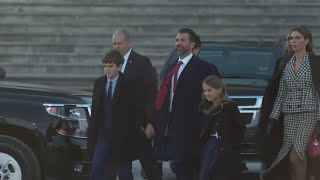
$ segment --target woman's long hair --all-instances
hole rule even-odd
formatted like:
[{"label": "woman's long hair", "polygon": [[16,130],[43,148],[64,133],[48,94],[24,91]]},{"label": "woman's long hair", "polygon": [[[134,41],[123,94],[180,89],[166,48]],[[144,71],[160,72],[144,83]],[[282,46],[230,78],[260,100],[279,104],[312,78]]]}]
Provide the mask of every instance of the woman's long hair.
[{"label": "woman's long hair", "polygon": [[206,98],[202,94],[202,100],[200,104],[200,110],[205,114],[209,114],[214,113],[216,109],[221,109],[217,107],[230,102],[232,102],[231,101],[226,91],[226,90],[225,86],[223,82],[218,76],[212,75],[207,77],[203,80],[202,84],[205,84],[215,89],[217,89],[221,88],[222,90],[219,97],[218,101],[219,101],[218,106],[215,106],[211,103],[213,102],[208,102]]},{"label": "woman's long hair", "polygon": [[293,51],[289,42],[290,40],[290,36],[293,31],[296,31],[300,33],[305,39],[309,39],[309,41],[306,47],[306,51],[311,55],[314,55],[313,44],[313,37],[311,32],[307,26],[303,25],[299,25],[291,29],[287,37],[287,41],[285,50],[285,54],[294,54],[294,51]]}]

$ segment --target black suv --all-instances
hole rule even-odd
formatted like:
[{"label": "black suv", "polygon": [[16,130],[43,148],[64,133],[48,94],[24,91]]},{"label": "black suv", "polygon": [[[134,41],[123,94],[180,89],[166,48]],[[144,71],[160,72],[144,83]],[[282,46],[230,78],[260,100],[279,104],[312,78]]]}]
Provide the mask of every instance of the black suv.
[{"label": "black suv", "polygon": [[87,122],[90,117],[91,97],[90,93],[73,91],[66,92],[58,89],[58,87],[52,88],[36,85],[8,82],[4,80],[0,80],[0,179],[26,180],[61,179],[80,179],[88,176],[89,168],[86,158],[86,144]]},{"label": "black suv", "polygon": [[[241,155],[243,162],[243,173],[256,173],[260,171],[263,166],[261,159],[261,152],[257,145],[258,129],[258,125],[260,118],[260,109],[264,92],[268,79],[271,78],[275,65],[276,61],[282,54],[282,44],[277,42],[254,42],[240,41],[224,42],[208,41],[202,43],[200,54],[199,53],[200,58],[216,65],[227,87],[227,91],[231,99],[235,101],[237,104],[247,128],[244,139],[241,145]],[[178,56],[175,49],[173,50],[164,66],[164,67],[159,76],[159,83],[164,79],[164,71],[171,63],[176,63]]]}]

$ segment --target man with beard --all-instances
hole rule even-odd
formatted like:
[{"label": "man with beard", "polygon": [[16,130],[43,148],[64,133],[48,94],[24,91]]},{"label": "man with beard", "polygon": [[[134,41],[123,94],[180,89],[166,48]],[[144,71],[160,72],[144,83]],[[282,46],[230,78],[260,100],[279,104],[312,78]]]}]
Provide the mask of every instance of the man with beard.
[{"label": "man with beard", "polygon": [[179,58],[166,70],[165,77],[159,90],[155,101],[156,121],[155,120],[156,132],[155,141],[156,151],[159,156],[159,159],[167,161],[170,160],[175,162],[176,166],[176,172],[177,180],[190,180],[194,179],[197,166],[197,154],[199,153],[200,143],[200,132],[202,123],[200,116],[199,105],[201,101],[201,95],[202,93],[201,84],[204,78],[210,75],[219,75],[216,67],[200,59],[192,53],[192,51],[195,45],[196,33],[192,30],[188,28],[183,28],[178,31],[176,37],[176,47]]}]

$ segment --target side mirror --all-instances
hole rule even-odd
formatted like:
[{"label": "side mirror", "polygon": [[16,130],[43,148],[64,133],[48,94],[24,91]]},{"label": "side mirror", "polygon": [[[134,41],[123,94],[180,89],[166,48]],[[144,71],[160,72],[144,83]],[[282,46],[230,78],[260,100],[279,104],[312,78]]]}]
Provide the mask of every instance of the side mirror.
[{"label": "side mirror", "polygon": [[6,75],[6,71],[0,66],[0,79],[4,79]]}]

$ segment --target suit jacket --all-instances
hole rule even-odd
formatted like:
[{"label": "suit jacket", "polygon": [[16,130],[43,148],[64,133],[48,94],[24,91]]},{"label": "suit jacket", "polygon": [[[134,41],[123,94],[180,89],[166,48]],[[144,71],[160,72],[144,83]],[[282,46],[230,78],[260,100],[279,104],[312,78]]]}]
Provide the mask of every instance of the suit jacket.
[{"label": "suit jacket", "polygon": [[156,70],[152,65],[149,58],[141,55],[132,50],[130,54],[124,71],[124,75],[129,79],[136,82],[138,84],[139,100],[144,108],[145,108],[146,116],[144,119],[144,121],[143,125],[145,125],[153,119],[151,116],[152,114],[152,107],[157,91],[157,74]]},{"label": "suit jacket", "polygon": [[[124,77],[123,73],[119,73],[119,78],[115,88],[115,90],[112,101],[112,130],[111,134],[112,140],[111,149],[111,156],[113,160],[120,161],[130,161],[135,160],[139,156],[142,151],[142,138],[144,134],[136,125],[141,123],[138,121],[140,120],[143,112],[141,108],[136,102],[139,102],[135,99],[136,95],[136,89],[132,83]],[[92,104],[92,108],[91,119],[88,125],[88,131],[87,146],[90,159],[93,154],[99,131],[100,128],[103,127],[104,119],[104,110],[105,110],[103,101],[106,82],[106,76],[102,76],[96,80],[94,84]]]},{"label": "suit jacket", "polygon": [[294,72],[294,63],[295,58],[291,58],[285,67],[283,74],[280,80],[278,94],[271,115],[272,118],[277,119],[280,115],[281,112],[285,113],[289,113],[313,111],[317,111],[319,100],[317,96],[317,93],[314,87],[312,80],[311,71],[308,55],[306,55],[300,65],[299,69],[297,73]]},{"label": "suit jacket", "polygon": [[[193,56],[180,75],[177,82],[176,91],[173,99],[171,112],[169,112],[170,97],[170,93],[168,93],[164,101],[163,109],[157,113],[156,136],[156,151],[160,154],[161,149],[164,145],[162,139],[168,124],[168,139],[167,148],[171,159],[176,160],[193,160],[200,147],[200,134],[202,122],[200,116],[199,105],[201,101],[202,87],[202,82],[207,76],[215,74],[215,75],[219,75],[219,74],[214,66],[200,59],[196,56]],[[174,64],[166,70],[166,75],[171,71],[175,64]]]},{"label": "suit jacket", "polygon": [[[282,145],[283,125],[283,115],[281,112],[279,119],[275,124],[273,130],[271,134],[266,134],[266,128],[269,122],[271,113],[273,109],[274,103],[279,90],[280,80],[284,69],[286,65],[292,56],[294,54],[290,54],[284,56],[277,61],[272,77],[269,82],[265,90],[265,91],[261,108],[261,116],[259,124],[260,132],[260,140],[259,146],[263,152],[263,158],[265,161],[266,167],[269,167],[279,151]],[[312,80],[314,84],[317,91],[318,95],[320,95],[320,70],[319,72],[320,64],[320,57],[313,55],[309,55],[309,59],[311,70]]]}]

